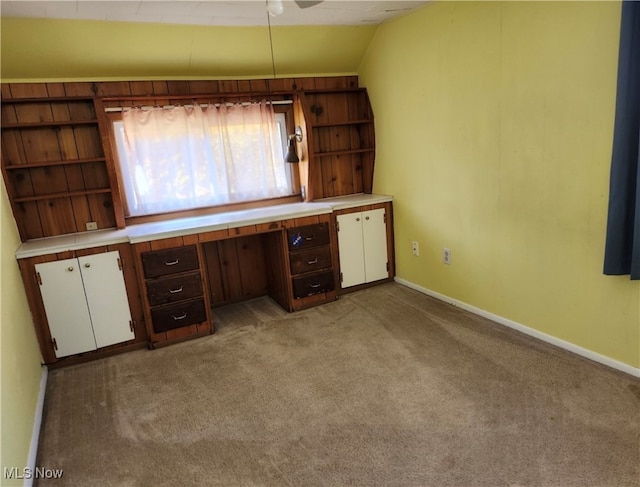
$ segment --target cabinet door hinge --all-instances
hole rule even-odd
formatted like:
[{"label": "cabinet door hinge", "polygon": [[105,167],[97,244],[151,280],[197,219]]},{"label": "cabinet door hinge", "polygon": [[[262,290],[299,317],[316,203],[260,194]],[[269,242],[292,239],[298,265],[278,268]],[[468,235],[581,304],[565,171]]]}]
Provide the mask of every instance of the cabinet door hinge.
[{"label": "cabinet door hinge", "polygon": [[383,223],[387,224],[385,223],[387,223],[387,218],[386,211],[383,215]]},{"label": "cabinet door hinge", "polygon": [[38,284],[41,285],[42,285],[42,281],[41,276],[39,272],[36,272],[35,274],[35,278]]},{"label": "cabinet door hinge", "polygon": [[343,274],[344,273],[340,272],[340,281],[342,284],[343,280]]},{"label": "cabinet door hinge", "polygon": [[389,272],[389,262],[387,262],[386,265],[386,271]]},{"label": "cabinet door hinge", "polygon": [[119,270],[123,271],[123,265],[124,265],[122,260],[120,259],[122,258],[118,258],[117,261]]},{"label": "cabinet door hinge", "polygon": [[129,321],[130,327],[131,332],[135,332],[134,331],[135,322],[132,320]]},{"label": "cabinet door hinge", "polygon": [[335,226],[337,232],[341,231],[340,230],[339,222],[337,220]]},{"label": "cabinet door hinge", "polygon": [[55,338],[52,338],[51,342],[53,349],[57,351],[58,349],[57,343]]}]

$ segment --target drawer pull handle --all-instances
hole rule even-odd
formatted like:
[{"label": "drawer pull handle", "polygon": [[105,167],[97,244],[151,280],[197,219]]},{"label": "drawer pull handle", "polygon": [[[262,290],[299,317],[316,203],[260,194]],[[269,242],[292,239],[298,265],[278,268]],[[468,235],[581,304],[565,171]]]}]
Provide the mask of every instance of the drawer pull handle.
[{"label": "drawer pull handle", "polygon": [[179,293],[183,291],[183,286],[179,287],[181,288],[175,289],[169,289],[169,293],[171,294],[175,294]]},{"label": "drawer pull handle", "polygon": [[315,258],[315,259],[308,261],[307,262],[308,265],[312,265],[318,263],[318,258]]},{"label": "drawer pull handle", "polygon": [[315,233],[314,235],[307,237],[305,237],[305,240],[308,241],[314,240],[316,237]]},{"label": "drawer pull handle", "polygon": [[175,259],[177,260],[170,262],[166,262],[165,260],[164,265],[167,266],[171,266],[175,265],[179,263],[179,258]]},{"label": "drawer pull handle", "polygon": [[322,285],[320,284],[309,284],[309,287],[314,288],[318,288]]},{"label": "drawer pull handle", "polygon": [[172,315],[173,320],[176,321],[182,320],[186,318],[187,316],[187,312],[184,312],[182,315],[178,316],[176,316]]}]

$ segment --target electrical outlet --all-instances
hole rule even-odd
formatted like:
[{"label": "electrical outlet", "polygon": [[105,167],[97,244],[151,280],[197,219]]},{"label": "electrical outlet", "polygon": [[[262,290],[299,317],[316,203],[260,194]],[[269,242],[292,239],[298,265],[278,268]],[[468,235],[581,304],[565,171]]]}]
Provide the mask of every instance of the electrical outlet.
[{"label": "electrical outlet", "polygon": [[86,230],[89,231],[93,230],[97,230],[98,228],[97,222],[93,222],[87,222],[86,225]]},{"label": "electrical outlet", "polygon": [[412,244],[412,255],[415,256],[419,256],[419,245],[417,241],[413,241]]},{"label": "electrical outlet", "polygon": [[449,265],[451,264],[451,250],[447,248],[444,248],[443,251],[443,263]]}]

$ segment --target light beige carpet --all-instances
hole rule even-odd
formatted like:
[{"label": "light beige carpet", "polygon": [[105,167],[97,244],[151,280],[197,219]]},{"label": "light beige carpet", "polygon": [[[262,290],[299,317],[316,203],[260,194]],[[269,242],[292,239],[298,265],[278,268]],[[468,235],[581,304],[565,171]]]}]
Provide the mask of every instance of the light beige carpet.
[{"label": "light beige carpet", "polygon": [[346,295],[337,302],[293,314],[286,313],[266,297],[215,311],[218,329],[215,335],[152,351],[142,350],[50,372],[37,465],[64,469],[63,480],[41,481],[38,485],[119,486],[640,486],[640,381],[559,350],[393,283]]}]

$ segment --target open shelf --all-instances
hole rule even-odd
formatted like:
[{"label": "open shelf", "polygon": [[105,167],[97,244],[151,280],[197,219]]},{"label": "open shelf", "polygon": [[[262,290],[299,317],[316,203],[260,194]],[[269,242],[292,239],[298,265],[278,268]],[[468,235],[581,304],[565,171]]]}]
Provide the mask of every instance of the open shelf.
[{"label": "open shelf", "polygon": [[30,163],[6,165],[5,169],[9,171],[18,170],[23,170],[32,168],[53,167],[66,165],[83,164],[87,163],[104,162],[107,160],[104,157],[92,158],[72,159],[51,161],[46,161]]},{"label": "open shelf", "polygon": [[362,149],[358,149],[340,150],[324,152],[319,152],[315,154],[318,157],[326,157],[339,155],[343,155],[365,153],[371,153],[375,152],[375,148],[366,148]]},{"label": "open shelf", "polygon": [[90,96],[37,96],[31,97],[3,99],[0,107],[2,118],[2,169],[9,197],[22,241],[68,233],[86,231],[86,222],[96,222],[99,228],[109,228],[115,226],[114,197],[107,159],[103,149],[99,102]]},{"label": "open shelf", "polygon": [[75,191],[62,192],[38,195],[14,198],[14,202],[19,203],[34,201],[39,201],[53,199],[65,198],[72,197],[89,195],[94,194],[102,194],[111,193],[111,188],[99,188],[97,189],[91,189]]},{"label": "open shelf", "polygon": [[61,121],[24,122],[26,123],[7,123],[2,125],[2,130],[15,129],[36,129],[40,128],[63,127],[67,126],[90,125],[97,125],[98,121],[94,119],[92,120]]}]

